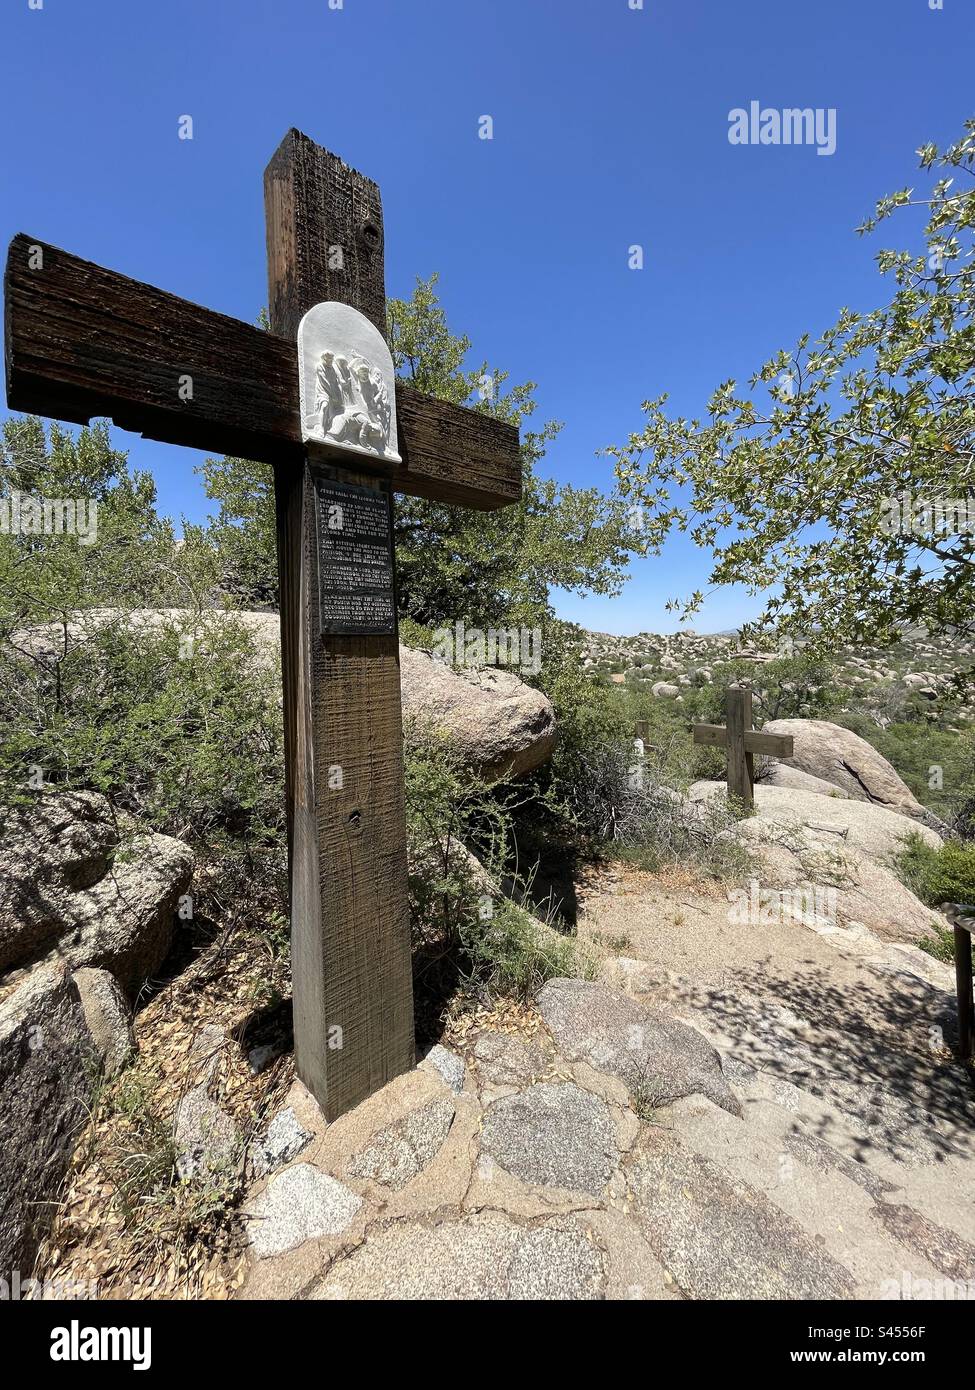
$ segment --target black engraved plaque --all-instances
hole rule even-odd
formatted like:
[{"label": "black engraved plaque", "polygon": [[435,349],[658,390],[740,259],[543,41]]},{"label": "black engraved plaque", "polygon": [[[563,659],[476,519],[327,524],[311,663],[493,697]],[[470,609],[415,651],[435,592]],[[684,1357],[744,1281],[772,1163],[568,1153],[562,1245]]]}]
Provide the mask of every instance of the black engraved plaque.
[{"label": "black engraved plaque", "polygon": [[351,635],[393,635],[396,631],[394,580],[394,554],[391,504],[389,490],[379,490],[316,478],[320,630],[322,634]]}]

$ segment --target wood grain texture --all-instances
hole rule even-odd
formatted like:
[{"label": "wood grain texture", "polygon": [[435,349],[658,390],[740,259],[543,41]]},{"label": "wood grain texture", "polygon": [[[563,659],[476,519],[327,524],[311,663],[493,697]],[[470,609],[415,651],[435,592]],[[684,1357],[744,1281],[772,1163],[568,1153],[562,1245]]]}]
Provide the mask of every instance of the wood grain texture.
[{"label": "wood grain texture", "polygon": [[753,754],[746,751],[745,736],[752,728],[752,691],[742,687],[730,686],[727,693],[727,726],[728,786],[729,796],[736,797],[749,809],[754,805],[754,763]]},{"label": "wood grain texture", "polygon": [[746,753],[763,755],[778,759],[785,759],[793,756],[794,748],[794,739],[790,736],[772,735],[757,731],[746,730],[744,741]]},{"label": "wood grain texture", "polygon": [[694,744],[713,747],[725,747],[727,740],[727,730],[725,726],[711,725],[693,725],[692,730]]},{"label": "wood grain texture", "polygon": [[[283,465],[302,462],[296,335],[293,312],[284,312],[285,330],[270,333],[93,264],[21,233],[10,243],[5,274],[5,366],[8,407],[83,424],[97,417],[111,418],[119,427],[166,442]],[[361,465],[389,478],[396,491],[491,510],[521,497],[521,464],[517,428],[492,418],[442,401],[397,384],[397,422],[403,460],[399,466],[381,460]],[[379,205],[353,203],[348,179],[339,180],[337,191],[302,183],[296,192],[283,178],[272,179],[274,224],[280,229],[296,196],[329,193],[348,204],[349,215],[373,225]],[[341,280],[333,277],[322,297],[338,298],[349,285],[361,286],[372,305],[378,292],[375,252],[369,251],[371,270],[360,269],[356,260]],[[301,238],[299,267],[290,276],[315,272],[321,259]],[[31,269],[32,249],[40,247],[44,268]],[[276,316],[287,302],[283,288],[276,291]],[[193,397],[180,396],[180,385],[189,376]],[[279,248],[276,263],[288,264]]]},{"label": "wood grain texture", "polygon": [[[288,797],[292,818],[292,952],[297,1071],[331,1121],[414,1064],[414,1044],[398,640],[396,636],[353,637],[320,635],[314,479],[316,471],[346,482],[382,488],[382,480],[343,468],[303,464],[278,501],[286,739],[294,774]],[[373,184],[292,131],[272,159],[265,176],[272,330],[290,334],[313,303],[344,297],[385,328],[381,254],[377,261],[371,236],[358,264],[365,226],[377,227],[381,252],[381,207]],[[346,247],[344,280],[328,280],[322,247]],[[335,768],[341,768],[341,787],[333,786]],[[340,1029],[342,1047],[331,1047]]]},{"label": "wood grain texture", "polygon": [[[286,134],[265,170],[265,203],[269,289],[269,311],[273,329],[280,337],[295,341],[300,320],[314,302],[333,301],[348,303],[360,311],[386,336],[383,213],[379,186],[293,128]],[[315,299],[308,303],[304,288],[314,286]]]},{"label": "wood grain texture", "polygon": [[[792,757],[794,750],[794,741],[791,736],[771,735],[758,731],[746,730],[744,736],[745,751],[754,754],[759,754],[779,759]],[[727,729],[722,725],[692,725],[693,740],[695,744],[714,747],[727,747]]]}]

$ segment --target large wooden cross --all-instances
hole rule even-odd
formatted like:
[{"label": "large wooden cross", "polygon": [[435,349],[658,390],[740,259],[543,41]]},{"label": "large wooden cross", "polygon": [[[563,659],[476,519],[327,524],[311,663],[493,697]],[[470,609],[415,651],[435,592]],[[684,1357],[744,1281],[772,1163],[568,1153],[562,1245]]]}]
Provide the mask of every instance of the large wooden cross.
[{"label": "large wooden cross", "polygon": [[[399,664],[393,583],[391,490],[487,510],[513,503],[522,495],[518,429],[488,416],[441,402],[391,379],[386,334],[383,214],[378,186],[295,130],[289,131],[265,171],[270,333],[91,264],[24,234],[10,244],[5,280],[6,389],[9,408],[83,424],[99,416],[149,438],[270,463],[275,467],[291,898],[294,1028],[298,1072],[331,1120],[414,1064],[414,1041]],[[311,395],[300,385],[299,323],[323,302],[327,323],[351,335],[346,350],[314,356],[321,373]]]},{"label": "large wooden cross", "polygon": [[693,726],[693,739],[696,744],[727,749],[727,777],[729,794],[750,810],[754,804],[754,757],[756,753],[776,758],[790,758],[794,751],[794,742],[791,736],[769,735],[752,729],[752,693],[750,689],[732,685],[727,692],[727,727],[703,724]]}]

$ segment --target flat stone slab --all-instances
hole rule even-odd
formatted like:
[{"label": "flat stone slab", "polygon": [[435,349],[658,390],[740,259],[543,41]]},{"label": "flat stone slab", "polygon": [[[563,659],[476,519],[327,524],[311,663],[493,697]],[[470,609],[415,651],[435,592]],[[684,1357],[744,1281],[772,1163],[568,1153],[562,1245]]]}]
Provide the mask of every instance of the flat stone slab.
[{"label": "flat stone slab", "polygon": [[297,1164],[272,1179],[264,1193],[255,1200],[246,1214],[250,1217],[249,1236],[256,1255],[265,1258],[290,1250],[310,1239],[340,1234],[349,1226],[363,1204],[363,1199],[335,1179],[309,1164]]},{"label": "flat stone slab", "polygon": [[506,1171],[535,1186],[550,1186],[600,1195],[619,1162],[614,1118],[605,1101],[571,1083],[538,1083],[522,1093],[495,1101],[486,1112],[482,1135],[482,1149]]},{"label": "flat stone slab", "polygon": [[[824,1036],[833,1041],[834,996],[823,999],[816,1032],[799,991],[761,1000],[734,981],[720,984],[721,1008],[708,1009],[673,976],[674,992],[651,1003],[590,982],[560,979],[545,986],[539,1003],[547,1026],[528,1036],[485,1030],[464,1037],[464,1055],[431,1056],[326,1127],[309,1097],[294,1089],[262,1144],[277,1136],[282,1154],[313,1131],[306,1154],[274,1175],[249,1211],[253,1262],[242,1297],[425,1301],[544,1299],[857,1300],[891,1288],[969,1288],[975,1279],[975,1228],[962,1196],[971,1186],[972,1160],[950,1158],[935,1171],[862,1141],[862,1131],[877,1126],[871,1107],[879,1080],[853,1052],[816,1057]],[[918,1127],[914,1094],[907,1086],[886,1119]]]},{"label": "flat stone slab", "polygon": [[637,1102],[651,1108],[667,1104],[691,1094],[700,1093],[737,1117],[742,1111],[723,1074],[719,1054],[699,1032],[669,1015],[653,1011],[602,984],[570,979],[549,980],[539,995],[539,1007],[560,1051],[572,1061],[585,1061],[598,1070],[620,1076]]},{"label": "flat stone slab", "polygon": [[602,1296],[606,1279],[603,1258],[581,1225],[563,1217],[528,1227],[498,1213],[487,1213],[428,1225],[418,1221],[404,1221],[373,1233],[359,1248],[335,1264],[311,1297],[328,1300],[593,1300]]},{"label": "flat stone slab", "polygon": [[[844,990],[832,982],[820,967],[793,977],[784,971],[740,972],[728,986],[706,986],[692,1006],[706,1024],[732,1038],[739,1059],[761,1068],[760,1076],[745,1086],[758,1086],[788,1110],[800,1094],[815,1096],[838,1112],[850,1136],[850,1149],[869,1158],[874,1155],[908,1165],[928,1165],[968,1151],[975,1120],[975,1105],[965,1071],[956,1061],[939,1062],[933,1053],[909,1045],[905,1034],[917,1019],[938,1018],[941,1005],[935,994],[918,979],[902,990],[866,982]],[[754,992],[763,983],[768,994]]]},{"label": "flat stone slab", "polygon": [[819,1248],[812,1238],[793,1220],[756,1189],[730,1175],[708,1159],[685,1150],[673,1140],[660,1137],[648,1144],[627,1175],[637,1206],[635,1212],[648,1243],[684,1293],[691,1298],[713,1300],[771,1299],[789,1300],[850,1298],[855,1284],[847,1270]]},{"label": "flat stone slab", "polygon": [[520,1038],[496,1033],[487,1033],[478,1039],[473,1050],[479,1076],[482,1081],[495,1086],[526,1086],[539,1079],[549,1070],[551,1058],[539,1044],[526,1042]]},{"label": "flat stone slab", "polygon": [[802,1131],[797,1131],[785,1137],[785,1147],[789,1154],[819,1171],[824,1173],[832,1171],[839,1173],[860,1186],[878,1201],[894,1189],[894,1185],[870,1169],[867,1164],[841,1153],[819,1137]]},{"label": "flat stone slab", "polygon": [[255,1148],[253,1159],[254,1172],[259,1175],[267,1174],[292,1161],[311,1141],[312,1135],[302,1127],[296,1116],[293,1108],[289,1106],[275,1115],[264,1137]]},{"label": "flat stone slab", "polygon": [[445,1098],[430,1102],[374,1135],[368,1146],[350,1160],[347,1170],[351,1176],[370,1179],[397,1191],[420,1174],[438,1153],[448,1135],[455,1113],[454,1104]]},{"label": "flat stone slab", "polygon": [[888,1232],[903,1244],[929,1262],[932,1266],[949,1279],[971,1284],[975,1283],[975,1247],[951,1231],[935,1223],[909,1206],[880,1202],[872,1213]]},{"label": "flat stone slab", "polygon": [[456,1094],[462,1092],[466,1075],[466,1066],[462,1057],[440,1044],[435,1044],[427,1053],[419,1065],[431,1067]]},{"label": "flat stone slab", "polygon": [[183,1179],[212,1179],[231,1172],[241,1149],[241,1136],[233,1120],[209,1097],[205,1085],[200,1085],[188,1092],[179,1104],[175,1125],[175,1138],[178,1149],[176,1164],[179,1176]]}]

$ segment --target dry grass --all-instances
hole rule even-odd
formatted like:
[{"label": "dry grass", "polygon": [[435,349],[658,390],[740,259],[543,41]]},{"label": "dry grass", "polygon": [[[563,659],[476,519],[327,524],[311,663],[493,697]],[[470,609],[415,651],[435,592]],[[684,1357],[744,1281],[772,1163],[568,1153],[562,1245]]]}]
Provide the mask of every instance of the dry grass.
[{"label": "dry grass", "polygon": [[579,899],[583,904],[588,897],[596,898],[610,894],[629,895],[643,895],[653,890],[675,896],[698,897],[717,902],[727,900],[728,885],[706,874],[694,864],[667,863],[653,872],[621,861],[610,865],[595,866],[587,869],[580,875],[578,882]]},{"label": "dry grass", "polygon": [[[244,1164],[215,1183],[179,1182],[175,1170],[174,1117],[181,1098],[210,1071],[210,1092],[246,1136],[262,1130],[283,1102],[294,1078],[293,1055],[288,1051],[259,1076],[252,1076],[241,1037],[258,1001],[266,999],[267,959],[245,943],[234,954],[214,943],[138,1012],[134,1025],[140,1055],[98,1095],[89,1124],[80,1137],[57,1216],[35,1264],[36,1278],[93,1289],[99,1298],[224,1300],[234,1297],[247,1272],[246,1252],[236,1210],[245,1190]],[[442,1043],[462,1051],[484,1028],[529,1040],[544,1026],[532,1005],[505,996],[484,1007],[459,991],[447,1005]],[[207,1056],[191,1046],[204,1025],[222,1027],[226,1040]]]},{"label": "dry grass", "polygon": [[468,1008],[459,998],[449,1013],[442,1041],[444,1046],[463,1050],[469,1042],[485,1030],[530,1040],[544,1028],[542,1018],[533,1005],[519,1000],[505,998],[496,1000],[491,1007]]},{"label": "dry grass", "polygon": [[[245,1277],[244,1247],[235,1208],[244,1188],[243,1162],[215,1180],[180,1182],[175,1171],[174,1117],[181,1098],[211,1068],[210,1092],[247,1138],[266,1123],[285,1096],[293,1078],[292,1056],[285,1054],[258,1076],[252,1075],[240,1038],[266,983],[266,960],[245,943],[232,954],[216,942],[152,999],[135,1017],[139,1057],[97,1095],[89,1124],[80,1137],[55,1221],[40,1251],[34,1272],[42,1280],[97,1285],[97,1297],[131,1299],[230,1299]],[[222,1026],[227,1038],[208,1058],[191,1048],[203,1024]]]}]

